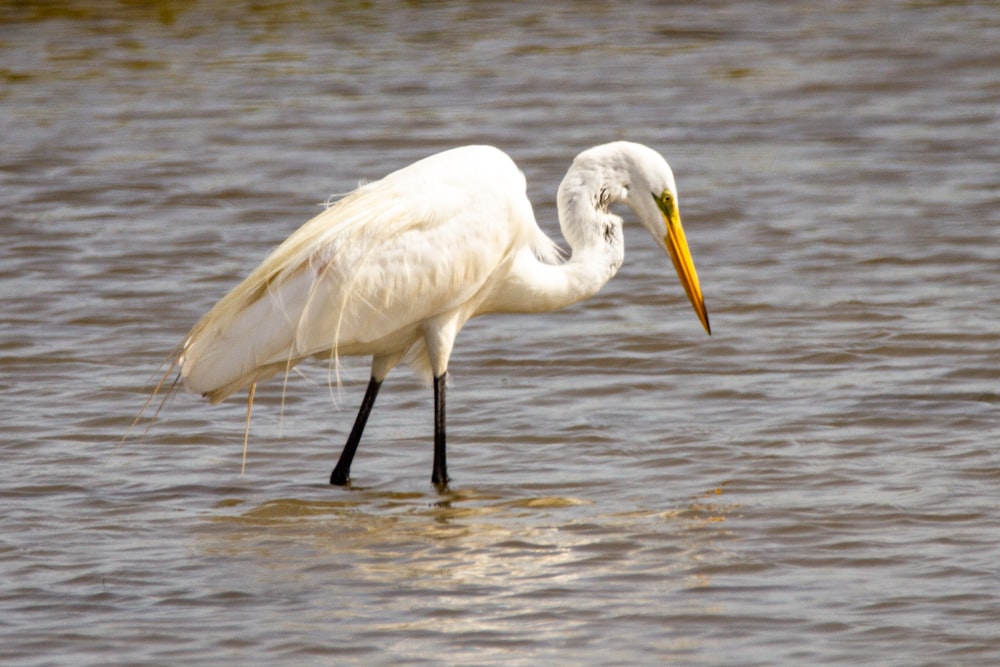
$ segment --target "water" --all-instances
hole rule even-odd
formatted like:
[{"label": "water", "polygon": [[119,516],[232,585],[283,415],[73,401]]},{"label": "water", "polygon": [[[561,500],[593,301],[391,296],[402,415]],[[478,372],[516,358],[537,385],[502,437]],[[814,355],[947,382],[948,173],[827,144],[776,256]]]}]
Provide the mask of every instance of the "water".
[{"label": "water", "polygon": [[[822,3],[701,3],[696,6],[462,3],[428,8],[295,5],[51,3],[0,8],[0,226],[0,390],[3,474],[0,483],[0,662],[11,664],[991,664],[1000,660],[997,410],[1000,230],[1000,8],[995,3],[829,1]],[[244,405],[209,406],[189,394],[175,397],[146,434],[117,448],[161,362],[196,319],[329,196],[448,146],[487,141],[508,150],[525,172],[541,224],[555,236],[554,189],[575,153],[591,145],[622,137],[646,143],[664,152],[679,178],[681,208],[713,322],[713,337],[702,334],[667,261],[639,229],[628,231],[626,267],[596,298],[557,314],[474,320],[459,337],[449,398],[451,492],[440,496],[430,485],[431,392],[404,369],[387,380],[353,469],[354,490],[325,485],[368,378],[364,360],[344,366],[341,389],[329,390],[327,368],[312,364],[290,379],[282,408],[281,382],[261,388],[244,478],[239,475]]]}]

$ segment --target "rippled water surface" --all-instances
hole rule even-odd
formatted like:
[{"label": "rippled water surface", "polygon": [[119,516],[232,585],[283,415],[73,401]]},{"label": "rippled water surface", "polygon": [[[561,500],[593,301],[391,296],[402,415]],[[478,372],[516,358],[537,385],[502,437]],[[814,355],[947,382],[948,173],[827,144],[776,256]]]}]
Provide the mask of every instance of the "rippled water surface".
[{"label": "rippled water surface", "polygon": [[[26,3],[0,9],[0,427],[0,662],[7,664],[993,664],[1000,661],[1000,457],[997,453],[1000,299],[1000,8],[994,3],[829,1],[820,3],[450,4],[434,6],[333,3]],[[258,392],[245,476],[240,474],[244,405],[237,399],[215,407],[181,393],[118,448],[163,361],[195,320],[330,196],[454,144],[484,142],[506,149],[524,170],[542,227],[556,236],[555,188],[577,151],[619,137],[647,143],[665,154],[677,175],[683,216],[714,327],[705,337],[666,260],[637,225],[627,232],[626,266],[596,298],[556,314],[474,320],[459,337],[449,395],[451,492],[431,488],[432,392],[404,368],[389,375],[353,469],[355,489],[325,484],[368,380],[366,360],[346,363],[338,390],[321,363],[280,381]]]}]

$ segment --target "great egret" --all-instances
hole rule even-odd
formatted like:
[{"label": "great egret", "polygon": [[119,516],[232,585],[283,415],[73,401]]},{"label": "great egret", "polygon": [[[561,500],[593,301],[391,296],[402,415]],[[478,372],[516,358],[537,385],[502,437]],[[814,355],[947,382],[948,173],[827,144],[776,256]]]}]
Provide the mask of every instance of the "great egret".
[{"label": "great egret", "polygon": [[383,379],[401,361],[407,361],[432,379],[435,399],[433,485],[446,486],[445,379],[456,334],[471,317],[491,313],[538,313],[562,308],[594,295],[620,268],[624,255],[622,219],[608,210],[613,203],[626,203],[670,257],[704,329],[710,334],[708,315],[680,219],[675,179],[667,162],[656,151],[639,144],[619,141],[595,147],[578,154],[558,189],[558,212],[561,229],[573,252],[564,262],[555,245],[538,227],[526,191],[526,179],[508,155],[488,145],[460,147],[430,156],[357,189],[303,225],[276,249],[247,278],[219,301],[188,333],[175,359],[184,386],[216,403],[239,390],[248,390],[248,424],[256,383],[288,370],[310,356],[336,363],[341,355],[372,355],[371,376],[361,407],[330,481],[336,485],[348,484],[351,464]]}]

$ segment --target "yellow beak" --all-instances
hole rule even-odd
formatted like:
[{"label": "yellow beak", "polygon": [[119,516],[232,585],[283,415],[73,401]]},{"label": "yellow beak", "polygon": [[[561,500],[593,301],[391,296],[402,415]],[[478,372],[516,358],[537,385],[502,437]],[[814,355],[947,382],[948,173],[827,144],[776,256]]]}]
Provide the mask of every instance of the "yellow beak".
[{"label": "yellow beak", "polygon": [[688,246],[677,208],[672,199],[664,196],[656,199],[658,205],[663,214],[667,227],[667,232],[664,238],[664,243],[687,295],[706,332],[710,335],[711,331],[707,312],[704,302],[697,273]]}]

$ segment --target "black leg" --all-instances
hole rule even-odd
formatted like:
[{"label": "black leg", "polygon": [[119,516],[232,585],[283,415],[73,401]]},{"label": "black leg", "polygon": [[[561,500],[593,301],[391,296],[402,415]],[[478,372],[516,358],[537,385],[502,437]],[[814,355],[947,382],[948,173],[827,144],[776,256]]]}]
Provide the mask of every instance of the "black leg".
[{"label": "black leg", "polygon": [[382,383],[371,377],[362,403],[350,434],[339,459],[331,475],[330,484],[342,486],[348,483],[350,475],[350,468],[367,421]]},{"label": "black leg", "polygon": [[447,372],[438,377],[434,377],[435,421],[434,448],[434,457],[432,477],[432,483],[440,489],[446,488],[449,479],[447,474],[446,453],[445,418],[445,388]]}]

